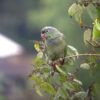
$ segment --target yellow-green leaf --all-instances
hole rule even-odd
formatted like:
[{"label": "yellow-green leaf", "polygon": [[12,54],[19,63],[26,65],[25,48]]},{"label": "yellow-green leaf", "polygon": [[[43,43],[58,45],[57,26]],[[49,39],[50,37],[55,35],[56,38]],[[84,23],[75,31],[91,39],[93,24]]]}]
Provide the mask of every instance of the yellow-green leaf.
[{"label": "yellow-green leaf", "polygon": [[41,51],[40,48],[39,42],[38,41],[34,41],[34,47],[37,52]]},{"label": "yellow-green leaf", "polygon": [[59,72],[64,75],[66,75],[66,73],[57,65],[55,65],[58,72]]},{"label": "yellow-green leaf", "polygon": [[36,86],[35,88],[36,92],[39,96],[43,96],[43,95],[41,91],[39,86]]},{"label": "yellow-green leaf", "polygon": [[91,34],[91,29],[88,29],[84,31],[84,42],[87,46],[89,41],[90,42],[92,38],[92,34],[91,36],[92,32]]},{"label": "yellow-green leaf", "polygon": [[68,14],[71,16],[73,16],[77,13],[79,9],[78,10],[78,5],[75,3],[73,3],[69,8],[68,10]]},{"label": "yellow-green leaf", "polygon": [[70,16],[74,16],[76,21],[80,24],[83,24],[82,17],[82,15],[84,8],[85,7],[78,4],[74,3],[69,7],[68,12],[68,13]]},{"label": "yellow-green leaf", "polygon": [[80,85],[82,85],[82,82],[76,79],[74,79],[72,80]]},{"label": "yellow-green leaf", "polygon": [[55,95],[56,92],[53,86],[50,84],[46,82],[43,82],[40,86],[44,91],[52,95]]},{"label": "yellow-green leaf", "polygon": [[32,77],[30,79],[34,81],[37,85],[39,85],[44,81],[38,77],[37,78],[34,74],[34,77],[32,74]]},{"label": "yellow-green leaf", "polygon": [[41,50],[39,53],[38,51],[37,57],[42,58],[43,56],[43,52]]},{"label": "yellow-green leaf", "polygon": [[93,40],[96,41],[100,41],[100,23],[98,19],[96,19],[94,23],[93,30]]},{"label": "yellow-green leaf", "polygon": [[80,68],[88,70],[90,69],[90,65],[88,63],[84,63],[80,65]]}]

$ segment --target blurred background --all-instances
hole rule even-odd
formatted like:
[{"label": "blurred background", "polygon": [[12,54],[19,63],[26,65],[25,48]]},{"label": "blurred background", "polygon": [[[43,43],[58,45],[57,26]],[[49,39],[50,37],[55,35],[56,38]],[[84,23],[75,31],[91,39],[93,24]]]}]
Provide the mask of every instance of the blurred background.
[{"label": "blurred background", "polygon": [[[65,34],[67,43],[74,46],[75,47],[80,51],[78,52],[84,52],[86,49],[82,40],[83,40],[83,35],[82,33],[83,31],[75,20],[71,18],[68,15],[67,10],[68,12],[68,7],[71,5],[74,0],[0,0],[0,100],[39,100],[40,98],[36,94],[33,89],[31,85],[30,86],[31,82],[27,79],[27,75],[31,72],[31,66],[32,59],[35,54],[35,49],[34,51],[33,43],[29,41],[32,40],[39,40],[40,38],[40,31],[42,27],[47,26],[53,26],[57,28],[62,32]],[[87,16],[85,19],[88,24],[92,23],[91,22]],[[47,97],[42,97],[41,96],[41,100],[45,98]]]}]

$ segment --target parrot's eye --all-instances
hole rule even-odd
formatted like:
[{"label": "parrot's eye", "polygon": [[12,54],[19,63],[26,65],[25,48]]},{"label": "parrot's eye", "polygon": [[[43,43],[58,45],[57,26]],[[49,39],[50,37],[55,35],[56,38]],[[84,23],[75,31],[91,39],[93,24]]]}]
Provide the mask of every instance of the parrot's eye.
[{"label": "parrot's eye", "polygon": [[40,32],[43,34],[46,32],[44,31]]},{"label": "parrot's eye", "polygon": [[42,32],[43,35],[45,33],[49,31],[47,30],[43,31]]}]

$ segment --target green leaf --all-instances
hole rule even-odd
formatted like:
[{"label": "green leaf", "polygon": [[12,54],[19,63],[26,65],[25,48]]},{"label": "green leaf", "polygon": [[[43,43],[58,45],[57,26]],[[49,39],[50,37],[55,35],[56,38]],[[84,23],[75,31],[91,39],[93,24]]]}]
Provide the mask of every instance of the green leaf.
[{"label": "green leaf", "polygon": [[80,6],[79,4],[74,3],[69,7],[68,12],[68,13],[70,16],[74,16],[76,21],[80,23],[80,24],[84,23],[82,21],[82,18],[81,18],[84,8],[84,6]]},{"label": "green leaf", "polygon": [[74,79],[72,80],[80,85],[82,85],[82,82],[76,79]]},{"label": "green leaf", "polygon": [[90,17],[93,21],[97,18],[97,13],[96,9],[93,4],[89,4],[86,8],[87,8],[87,11]]},{"label": "green leaf", "polygon": [[53,86],[50,84],[46,82],[42,82],[44,83],[40,84],[40,87],[46,92],[52,95],[55,95],[56,92]]},{"label": "green leaf", "polygon": [[80,65],[80,68],[87,70],[91,69],[90,68],[90,65],[88,63],[84,63]]},{"label": "green leaf", "polygon": [[38,77],[34,75],[35,76],[31,75],[33,76],[29,79],[34,80],[34,82],[38,85],[39,85],[44,81]]},{"label": "green leaf", "polygon": [[37,57],[39,58],[43,58],[43,52],[38,52]]},{"label": "green leaf", "polygon": [[68,14],[71,16],[73,16],[77,13],[79,9],[78,10],[78,5],[75,3],[73,3],[69,8],[68,10]]},{"label": "green leaf", "polygon": [[42,71],[43,69],[44,73],[47,73],[51,71],[51,68],[48,66],[43,66]]},{"label": "green leaf", "polygon": [[96,41],[100,41],[100,23],[98,19],[96,19],[93,27],[93,40]]},{"label": "green leaf", "polygon": [[35,67],[40,67],[44,64],[46,63],[41,59],[41,58],[36,56],[33,60],[33,65],[35,65]]},{"label": "green leaf", "polygon": [[70,45],[68,45],[67,48],[67,55],[70,56],[76,55],[76,57],[71,57],[67,59],[69,64],[69,65],[73,65],[75,63],[75,59],[78,58],[78,54],[79,54],[77,50],[77,49]]},{"label": "green leaf", "polygon": [[34,41],[34,47],[37,52],[41,51],[40,46],[38,41]]},{"label": "green leaf", "polygon": [[63,84],[63,88],[71,91],[75,90],[75,88],[72,83],[68,82],[64,82]]},{"label": "green leaf", "polygon": [[51,79],[52,82],[50,83],[54,84],[61,85],[61,75],[59,73],[55,72],[53,76],[52,75]]},{"label": "green leaf", "polygon": [[[56,94],[54,98],[54,100],[67,100],[68,96],[67,91],[64,91],[64,89],[60,87],[59,87]],[[61,98],[63,99],[60,99]],[[68,98],[68,100],[69,100],[69,99]]]},{"label": "green leaf", "polygon": [[77,49],[70,45],[68,45],[67,48],[67,54],[70,55],[78,55],[79,54],[77,50]]},{"label": "green leaf", "polygon": [[87,95],[87,92],[81,91],[77,93],[76,92],[74,96],[72,96],[71,100],[85,100]]},{"label": "green leaf", "polygon": [[76,21],[81,25],[83,25],[82,14],[82,12],[78,12],[80,13],[76,13],[75,16],[74,16]]},{"label": "green leaf", "polygon": [[57,65],[55,65],[55,66],[57,70],[57,71],[66,76],[66,73]]},{"label": "green leaf", "polygon": [[84,42],[87,46],[89,41],[90,42],[92,38],[92,34],[91,36],[92,32],[91,34],[91,29],[88,29],[84,31]]},{"label": "green leaf", "polygon": [[97,18],[95,21],[95,25],[97,29],[97,31],[98,29],[100,33],[100,22]]},{"label": "green leaf", "polygon": [[[97,13],[97,18],[100,22],[100,7],[96,7]],[[99,3],[100,1],[100,0],[98,1]]]},{"label": "green leaf", "polygon": [[36,92],[39,96],[43,96],[43,95],[41,91],[39,86],[36,86],[35,88]]},{"label": "green leaf", "polygon": [[76,13],[80,12],[81,6],[75,3],[74,3],[69,7],[68,12],[68,13],[70,16],[74,16]]},{"label": "green leaf", "polygon": [[89,62],[91,62],[91,64],[94,63],[96,63],[97,57],[95,56],[89,56],[88,59]]}]

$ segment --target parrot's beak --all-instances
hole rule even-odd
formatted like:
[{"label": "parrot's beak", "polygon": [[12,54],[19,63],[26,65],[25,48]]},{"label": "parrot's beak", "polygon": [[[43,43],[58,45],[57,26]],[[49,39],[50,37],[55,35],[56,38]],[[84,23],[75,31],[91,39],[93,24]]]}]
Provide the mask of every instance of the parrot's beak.
[{"label": "parrot's beak", "polygon": [[41,37],[44,41],[46,38],[45,33],[41,32]]}]

